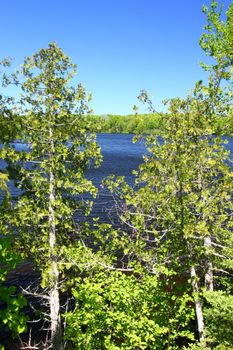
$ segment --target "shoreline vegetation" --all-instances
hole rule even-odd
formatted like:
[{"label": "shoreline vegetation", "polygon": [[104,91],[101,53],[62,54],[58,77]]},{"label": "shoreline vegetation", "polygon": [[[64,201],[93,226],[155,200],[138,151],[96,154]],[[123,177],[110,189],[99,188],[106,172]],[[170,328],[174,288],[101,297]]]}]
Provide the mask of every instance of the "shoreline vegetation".
[{"label": "shoreline vegetation", "polygon": [[[140,134],[158,134],[161,130],[165,130],[167,120],[169,115],[164,112],[157,113],[139,114],[118,115],[116,114],[95,115],[93,114],[87,115],[87,119],[91,124],[91,132],[102,133],[117,133]],[[224,117],[220,116],[215,118],[215,127],[216,133],[220,133],[226,136],[231,136],[233,132],[233,115],[228,115],[230,116]]]},{"label": "shoreline vegetation", "polygon": [[152,132],[153,133],[157,130],[161,129],[163,126],[165,114],[155,113],[157,114],[140,114],[118,115],[113,114],[97,115],[90,114],[86,118],[92,122],[93,132],[108,133],[125,133],[134,134],[143,133],[148,134]]},{"label": "shoreline vegetation", "polygon": [[[89,133],[107,133],[120,134],[122,133],[140,135],[158,135],[165,130],[169,121],[169,113],[162,112],[158,113],[131,114],[125,115],[109,114],[99,115],[91,114],[87,114],[85,118],[85,122],[88,126]],[[227,136],[231,137],[233,133],[233,114],[226,117],[219,116],[214,118],[214,122],[212,134]],[[22,128],[22,124],[21,120],[25,117],[14,116],[14,122],[15,130],[11,130],[11,123],[4,117],[0,116],[1,124],[4,127],[0,131],[0,139],[4,144],[4,135],[8,137],[11,132],[12,136],[12,141],[17,133]]]}]

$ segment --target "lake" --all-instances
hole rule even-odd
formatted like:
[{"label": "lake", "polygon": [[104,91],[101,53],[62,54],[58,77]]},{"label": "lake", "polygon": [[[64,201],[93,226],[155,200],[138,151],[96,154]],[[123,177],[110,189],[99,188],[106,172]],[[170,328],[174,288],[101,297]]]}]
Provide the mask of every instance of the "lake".
[{"label": "lake", "polygon": [[97,141],[101,148],[101,152],[103,156],[103,162],[99,168],[95,169],[90,169],[87,173],[88,178],[92,179],[94,183],[98,186],[101,182],[103,178],[112,174],[119,176],[125,176],[128,183],[133,183],[132,171],[137,168],[142,161],[142,157],[146,152],[146,148],[143,142],[139,142],[135,143],[132,142],[134,135],[130,134],[97,134]]},{"label": "lake", "polygon": [[[97,199],[94,204],[92,216],[100,216],[100,219],[104,221],[107,217],[107,212],[110,210],[113,203],[111,196],[105,189],[101,189],[100,184],[104,178],[110,175],[124,176],[127,182],[132,185],[134,181],[132,173],[133,170],[137,169],[142,160],[143,155],[147,152],[145,145],[142,141],[134,144],[132,141],[134,135],[130,134],[97,134],[97,140],[100,146],[103,157],[103,162],[99,168],[91,168],[87,170],[86,176],[93,181],[94,185],[99,188],[99,194]],[[231,151],[232,156],[233,154],[233,139],[228,139],[229,143],[225,147]],[[77,213],[76,220],[81,220],[81,217]],[[24,147],[26,146],[18,144],[17,148]],[[16,192],[16,190],[11,187],[11,192]],[[0,161],[0,167],[4,163]]]},{"label": "lake", "polygon": [[[136,143],[133,143],[134,134],[97,134],[97,141],[101,148],[101,152],[103,156],[103,162],[99,168],[89,168],[86,175],[99,190],[98,198],[94,202],[92,215],[101,219],[99,220],[108,222],[111,216],[111,223],[115,215],[112,215],[112,211],[114,203],[112,197],[106,189],[102,189],[100,185],[103,179],[110,175],[123,176],[130,185],[133,185],[134,179],[132,172],[133,170],[138,169],[139,165],[143,160],[143,156],[147,151],[144,142],[140,141]],[[75,220],[82,220],[81,216],[76,215]]]},{"label": "lake", "polygon": [[[146,147],[142,141],[135,144],[132,141],[134,135],[130,134],[98,134],[97,137],[98,144],[100,145],[103,157],[103,161],[100,167],[96,168],[91,167],[86,173],[87,178],[93,181],[94,185],[99,188],[99,193],[98,197],[95,201],[92,216],[99,216],[103,222],[107,217],[106,208],[108,212],[112,205],[112,198],[106,189],[101,189],[101,183],[104,178],[110,175],[125,176],[126,180],[129,184],[133,184],[133,178],[132,171],[138,168],[139,165],[142,161],[142,157],[146,152]],[[13,185],[13,182],[10,182],[10,188],[12,195],[16,195],[20,193]],[[16,149],[25,149],[25,144],[16,144]],[[6,163],[0,160],[0,168],[4,168]],[[75,220],[81,220],[80,216],[76,214]]]}]

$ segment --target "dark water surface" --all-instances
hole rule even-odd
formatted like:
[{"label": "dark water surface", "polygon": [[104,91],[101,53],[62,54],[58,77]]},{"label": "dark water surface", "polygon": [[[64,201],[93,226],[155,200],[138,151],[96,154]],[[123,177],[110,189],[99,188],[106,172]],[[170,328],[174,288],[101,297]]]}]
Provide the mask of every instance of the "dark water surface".
[{"label": "dark water surface", "polygon": [[95,169],[90,169],[87,173],[88,178],[92,178],[93,182],[97,185],[101,182],[103,178],[112,174],[119,176],[126,176],[127,182],[132,183],[133,179],[132,175],[132,171],[138,168],[139,165],[142,161],[142,157],[146,152],[146,148],[143,142],[133,143],[133,134],[97,134],[97,141],[101,148],[101,152],[103,156],[103,162],[99,168]]},{"label": "dark water surface", "polygon": [[[103,156],[103,162],[99,168],[89,168],[86,175],[99,190],[98,198],[94,202],[92,216],[99,217],[101,221],[109,221],[110,217],[113,219],[113,211],[114,202],[112,197],[106,189],[101,187],[102,180],[108,176],[113,175],[120,176],[124,176],[126,181],[132,186],[135,178],[132,174],[133,170],[137,170],[140,164],[143,160],[143,156],[147,151],[144,142],[140,141],[136,143],[133,143],[133,134],[97,134],[97,141],[101,148],[101,152]],[[82,218],[77,216],[74,218],[78,221]]]},{"label": "dark water surface", "polygon": [[[142,157],[146,152],[146,148],[143,142],[133,143],[133,134],[97,134],[97,141],[101,148],[101,152],[103,156],[103,161],[100,167],[98,168],[91,167],[87,170],[86,175],[88,179],[92,180],[93,184],[99,189],[99,194],[97,199],[95,200],[93,209],[92,216],[100,216],[101,220],[105,220],[108,212],[112,205],[112,198],[106,189],[101,188],[101,184],[103,179],[110,175],[124,176],[127,182],[132,185],[134,178],[132,174],[132,170],[138,169],[139,164],[142,162]],[[17,195],[21,192],[13,186],[13,182],[10,182],[10,190],[13,195]],[[20,150],[24,150],[27,148],[25,144],[20,144],[15,144],[16,149]],[[0,160],[0,168],[3,169],[6,163]],[[75,219],[78,220],[82,220],[79,214],[77,212]]]},{"label": "dark water surface", "polygon": [[[143,162],[143,155],[147,153],[147,151],[144,142],[133,143],[133,134],[109,134],[98,134],[97,137],[98,144],[100,145],[103,158],[103,162],[99,168],[95,168],[91,167],[87,170],[86,175],[88,179],[92,180],[93,184],[99,189],[99,194],[94,204],[92,216],[100,216],[101,220],[106,220],[107,213],[113,204],[112,198],[111,197],[107,190],[101,187],[101,183],[103,179],[110,175],[123,176],[130,185],[133,185],[134,179],[132,172],[133,170],[138,169],[139,164]],[[233,138],[225,138],[230,142],[225,146],[231,153],[231,157],[233,157]],[[17,194],[19,193],[17,189],[13,187],[12,182],[10,185],[12,194]],[[17,149],[25,149],[27,145],[21,144],[15,144]],[[76,214],[76,220],[81,220],[80,214]],[[0,168],[4,168],[4,162],[0,161]]]}]

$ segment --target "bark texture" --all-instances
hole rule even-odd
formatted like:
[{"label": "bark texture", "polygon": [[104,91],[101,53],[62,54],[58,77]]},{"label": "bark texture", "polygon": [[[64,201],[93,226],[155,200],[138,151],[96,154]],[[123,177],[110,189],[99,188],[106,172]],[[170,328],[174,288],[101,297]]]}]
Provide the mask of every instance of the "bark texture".
[{"label": "bark texture", "polygon": [[[51,334],[51,338],[52,348],[55,350],[63,350],[62,331],[60,312],[59,286],[59,272],[57,259],[56,254],[56,234],[55,211],[55,180],[54,175],[52,169],[52,163],[51,168],[49,176],[49,240],[50,262],[50,276],[51,284],[49,294],[50,317],[51,327],[50,325]],[[51,162],[54,150],[53,137],[52,130],[50,129],[50,156]]]},{"label": "bark texture", "polygon": [[200,342],[204,341],[205,338],[204,333],[204,319],[203,314],[201,301],[199,297],[199,288],[197,280],[197,276],[196,271],[194,266],[192,266],[190,270],[190,273],[192,281],[192,287],[194,294],[195,309],[197,322],[198,327],[199,339]]}]

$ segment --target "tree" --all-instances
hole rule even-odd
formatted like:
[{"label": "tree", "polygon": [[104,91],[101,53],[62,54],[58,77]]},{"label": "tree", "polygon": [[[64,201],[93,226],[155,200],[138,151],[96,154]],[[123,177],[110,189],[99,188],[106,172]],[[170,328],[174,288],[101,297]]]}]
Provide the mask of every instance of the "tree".
[{"label": "tree", "polygon": [[[219,284],[213,281],[214,274],[220,277],[225,273],[227,274],[232,265],[232,235],[231,231],[232,221],[232,173],[230,165],[229,153],[222,143],[222,137],[216,135],[216,110],[211,107],[212,100],[204,93],[202,84],[198,83],[195,88],[193,96],[189,96],[186,100],[174,99],[168,102],[168,110],[165,128],[159,132],[159,136],[151,136],[147,138],[147,143],[150,154],[144,158],[144,164],[141,165],[136,178],[136,189],[132,189],[121,179],[109,183],[110,190],[119,192],[121,198],[124,202],[121,215],[122,220],[132,231],[133,242],[132,250],[147,267],[149,273],[154,273],[167,276],[167,280],[178,279],[182,276],[187,276],[188,269],[190,274],[190,283],[192,287],[200,341],[205,340],[205,330],[202,303],[202,286],[206,291],[210,291]],[[144,96],[140,97],[145,100]]]},{"label": "tree", "polygon": [[[225,117],[229,121],[232,116],[232,36],[232,3],[227,12],[227,20],[223,21],[216,1],[212,1],[210,9],[204,7],[203,11],[207,14],[206,32],[202,37],[200,43],[205,53],[212,57],[214,64],[202,66],[209,72],[208,86],[204,86],[201,81],[196,84],[193,94],[184,100],[174,99],[168,102],[168,112],[165,118],[165,128],[160,132],[159,137],[150,137],[146,139],[150,154],[140,168],[136,182],[140,189],[132,190],[121,180],[110,184],[112,190],[121,188],[121,198],[125,201],[124,208],[129,209],[122,212],[122,220],[137,233],[137,240],[139,248],[138,252],[151,271],[162,266],[176,274],[185,274],[189,268],[193,291],[199,336],[204,348],[207,334],[210,342],[223,342],[222,338],[218,339],[212,330],[217,328],[217,316],[223,315],[221,320],[226,326],[232,322],[231,316],[226,320],[224,309],[216,313],[216,301],[219,294],[218,289],[223,290],[221,296],[229,305],[232,295],[232,284],[230,278],[232,274],[232,174],[229,152],[224,148],[222,135],[231,133],[230,125],[223,121]],[[203,289],[207,304],[206,320],[213,324],[204,323],[202,288]],[[151,108],[152,104],[147,94],[144,90],[139,98]]]},{"label": "tree", "polygon": [[[196,314],[198,338],[201,343],[200,348],[206,348],[208,341],[211,346],[218,343],[231,347],[231,332],[224,332],[224,328],[232,324],[231,316],[227,317],[225,308],[215,307],[219,297],[230,305],[232,297],[232,284],[230,279],[232,272],[232,180],[231,161],[223,143],[222,136],[228,129],[225,123],[222,129],[218,119],[225,117],[231,110],[231,89],[221,87],[222,80],[231,80],[231,62],[223,54],[215,66],[205,67],[210,73],[208,86],[204,86],[201,81],[196,84],[193,94],[182,100],[178,98],[167,101],[168,111],[163,120],[164,129],[159,129],[159,135],[147,137],[148,154],[137,175],[135,189],[128,186],[122,178],[106,181],[111,191],[121,199],[118,205],[122,221],[126,227],[125,231],[121,230],[118,242],[124,240],[122,247],[125,265],[132,273],[143,279],[145,268],[155,284],[159,281],[164,281],[164,287],[172,299],[167,299],[165,303],[168,310],[172,300],[183,300],[182,306],[187,310],[190,305],[186,297],[192,287],[193,304]],[[119,333],[117,340],[113,340],[117,332],[108,327],[115,319],[109,315],[109,303],[115,302],[108,296],[108,280],[105,274],[104,282],[99,279],[97,284],[92,284],[88,278],[82,286],[73,291],[79,305],[70,319],[69,333],[79,347],[84,343],[89,346],[110,348],[119,345]],[[179,337],[175,325],[180,324],[179,314],[170,316],[174,324],[164,321],[163,326],[168,327],[169,332],[163,331],[163,345],[172,348],[178,347]],[[126,339],[128,334],[133,334],[133,325],[139,326],[132,315],[130,315],[131,332],[127,331],[127,326],[125,321],[125,334],[120,320],[115,324],[121,331],[122,339]],[[149,105],[150,111],[155,112],[146,91],[142,91],[140,99]],[[187,334],[183,330],[186,343],[190,337],[191,323],[185,323]],[[92,309],[91,314],[87,310],[93,297],[98,303],[98,307]],[[212,17],[215,21],[220,19],[216,14],[216,2],[212,2]],[[122,302],[120,277],[117,282],[119,294],[114,298]],[[146,286],[134,283],[131,289],[135,291]],[[209,43],[205,42],[205,51],[212,42],[213,37],[209,37]],[[229,28],[231,20],[229,9],[227,23]],[[156,296],[161,297],[162,291],[156,289]],[[224,38],[220,36],[218,43],[222,45]],[[106,339],[113,341],[112,345],[105,343]],[[131,309],[129,294],[127,308]],[[222,21],[221,27],[225,33],[225,25]],[[149,344],[149,340],[147,346],[155,347],[155,343]],[[158,305],[156,315],[161,311]],[[87,292],[94,289],[94,294]],[[219,26],[216,32],[219,36]],[[218,327],[220,319],[222,326]]]},{"label": "tree", "polygon": [[73,216],[77,209],[82,209],[84,213],[89,213],[92,201],[82,198],[84,193],[89,193],[95,197],[96,190],[90,181],[84,177],[84,172],[90,161],[94,161],[95,165],[99,164],[101,157],[94,135],[89,132],[90,124],[85,117],[88,112],[87,102],[89,97],[80,83],[76,89],[69,84],[76,71],[76,67],[55,43],[50,43],[47,49],[42,49],[31,57],[25,58],[17,83],[21,87],[22,95],[17,108],[17,113],[20,117],[22,127],[19,141],[27,145],[25,149],[5,144],[0,155],[8,162],[8,170],[11,178],[14,178],[16,187],[20,189],[21,193],[14,207],[14,212],[11,219],[11,225],[17,233],[18,247],[24,257],[30,258],[41,272],[42,276],[41,285],[44,289],[49,305],[50,339],[53,349],[63,349],[60,296],[61,280],[66,263],[63,253],[63,248],[70,245],[75,236],[75,228]]}]

